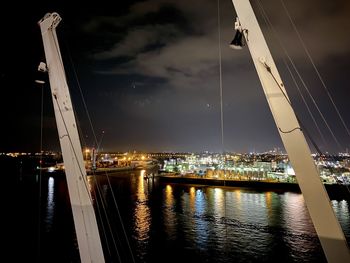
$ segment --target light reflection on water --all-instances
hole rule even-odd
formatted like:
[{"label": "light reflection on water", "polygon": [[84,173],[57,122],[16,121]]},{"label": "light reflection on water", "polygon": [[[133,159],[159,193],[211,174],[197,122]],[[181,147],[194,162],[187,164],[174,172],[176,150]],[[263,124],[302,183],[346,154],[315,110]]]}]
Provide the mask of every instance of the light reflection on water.
[{"label": "light reflection on water", "polygon": [[223,189],[218,188],[214,188],[214,193],[213,197],[212,208],[214,209],[214,213],[220,218],[224,216],[225,216],[225,200],[224,193]]},{"label": "light reflection on water", "polygon": [[53,177],[50,177],[48,181],[48,185],[47,200],[46,209],[45,228],[46,232],[50,232],[50,231],[52,227],[55,209],[55,201],[54,197],[55,187],[55,181]]},{"label": "light reflection on water", "polygon": [[175,207],[174,208],[175,203],[172,188],[172,186],[168,185],[166,185],[165,190],[165,195],[163,209],[163,213],[164,221],[166,222],[165,227],[165,231],[169,239],[171,240],[176,238],[176,227],[177,225]]},{"label": "light reflection on water", "polygon": [[[338,219],[340,224],[343,228],[345,236],[348,237],[350,237],[350,212],[349,205],[348,201],[344,200],[339,201],[337,200],[332,200],[331,203],[335,213]],[[345,226],[347,226],[348,227],[343,227]]]},{"label": "light reflection on water", "polygon": [[[301,194],[287,192],[280,194],[273,192],[259,192],[230,188],[185,186],[181,185],[165,185],[165,195],[164,228],[167,236],[184,235],[185,246],[205,254],[210,252],[209,258],[214,259],[218,262],[228,262],[230,253],[232,258],[241,256],[247,260],[256,260],[260,257],[266,257],[270,260],[284,259],[288,261],[292,259],[319,262],[324,260],[318,239],[307,211]],[[181,209],[177,208],[177,215],[171,208],[174,204],[174,190],[180,190]],[[348,209],[347,205],[339,206]],[[175,225],[179,225],[176,231]]]},{"label": "light reflection on water", "polygon": [[282,213],[283,217],[283,224],[286,226],[287,230],[294,234],[299,233],[309,233],[316,235],[315,230],[309,225],[313,225],[304,202],[303,196],[300,194],[286,192],[283,196],[282,200],[283,204],[283,209]]},{"label": "light reflection on water", "polygon": [[[117,200],[124,200],[119,203],[123,219],[130,234],[130,240],[136,256],[137,262],[153,262],[164,261],[164,254],[169,256],[167,262],[189,261],[194,262],[301,262],[326,262],[323,253],[301,194],[289,192],[257,191],[242,188],[220,187],[213,187],[177,184],[163,184],[151,179],[144,179],[145,169],[129,174],[124,174],[110,179]],[[332,204],[347,237],[350,238],[350,223],[349,202],[332,200]],[[50,179],[48,184],[47,215],[53,214],[55,209],[54,190],[54,180]],[[99,179],[106,200],[110,196],[110,189],[102,175]],[[94,185],[94,180],[89,181],[89,187]],[[49,227],[51,218],[47,217]]]},{"label": "light reflection on water", "polygon": [[137,196],[136,205],[134,213],[134,218],[136,234],[136,239],[140,241],[143,241],[149,238],[150,222],[150,210],[148,205],[147,202],[148,201],[147,188],[145,188],[145,180],[143,179],[146,172],[145,170],[141,170],[139,177],[137,181]]},{"label": "light reflection on water", "polygon": [[[195,209],[194,213],[195,221],[195,226],[194,224],[195,232],[195,242],[197,245],[199,249],[206,249],[207,245],[209,230],[209,222],[206,220],[201,220],[202,216],[206,214],[207,204],[206,196],[203,192],[203,191],[198,189],[197,191],[196,189]],[[186,224],[186,221],[182,222]]]}]

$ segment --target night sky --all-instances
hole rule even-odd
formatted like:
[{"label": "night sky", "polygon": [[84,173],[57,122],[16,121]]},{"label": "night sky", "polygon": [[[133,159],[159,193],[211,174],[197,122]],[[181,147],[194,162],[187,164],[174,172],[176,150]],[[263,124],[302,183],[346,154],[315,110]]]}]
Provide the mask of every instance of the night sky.
[{"label": "night sky", "polygon": [[[39,78],[47,80],[44,89],[43,150],[60,150],[48,79],[37,72],[39,62],[45,60],[40,30],[37,22],[48,12],[58,12],[63,19],[57,29],[58,36],[72,98],[81,129],[83,147],[96,145],[78,88],[80,84],[98,142],[104,151],[165,151],[196,152],[207,151],[260,152],[283,147],[247,47],[239,51],[228,48],[234,34],[235,11],[231,1],[220,0],[220,7],[224,128],[224,148],[221,143],[218,22],[217,0],[201,0],[97,1],[80,4],[70,1],[48,1],[32,1],[32,5],[15,3],[1,9],[1,99],[0,108],[1,128],[0,151],[22,151],[31,152],[40,150],[41,87],[33,81]],[[350,148],[350,137],[337,114],[313,68],[288,18],[280,0],[251,0],[252,4],[297,115],[322,151],[339,152]],[[350,2],[343,0],[328,1],[322,0],[283,0],[315,64],[347,127],[350,126],[349,96],[350,50]],[[318,132],[284,63],[285,57],[279,43],[278,38],[288,52],[338,142],[334,138],[299,80],[299,86],[322,133]],[[277,38],[265,23],[259,4],[260,2],[277,33]]]}]

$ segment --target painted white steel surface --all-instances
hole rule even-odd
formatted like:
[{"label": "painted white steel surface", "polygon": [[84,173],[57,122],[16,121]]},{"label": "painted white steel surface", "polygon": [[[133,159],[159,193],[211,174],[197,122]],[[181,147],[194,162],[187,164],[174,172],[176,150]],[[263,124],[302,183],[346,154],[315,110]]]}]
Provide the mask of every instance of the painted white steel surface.
[{"label": "painted white steel surface", "polygon": [[86,177],[86,172],[84,164],[82,150],[77,130],[76,123],[70,96],[58,43],[56,32],[56,27],[62,18],[56,13],[48,13],[39,22],[42,35],[51,90],[60,144],[62,152],[70,198],[79,248],[81,262],[104,262],[104,258],[97,224],[89,190]]},{"label": "painted white steel surface", "polygon": [[344,234],[332,208],[328,195],[323,184],[320,179],[318,171],[314,163],[310,150],[303,133],[300,129],[294,129],[300,127],[293,109],[283,94],[272,76],[267,69],[263,62],[270,67],[273,75],[286,95],[286,92],[273,59],[269,50],[250,3],[249,0],[232,0],[234,6],[241,25],[246,37],[246,42],[249,49],[266,97],[284,145],[296,174],[297,180],[305,200],[310,215],[324,251],[328,262],[350,262],[350,254]]}]

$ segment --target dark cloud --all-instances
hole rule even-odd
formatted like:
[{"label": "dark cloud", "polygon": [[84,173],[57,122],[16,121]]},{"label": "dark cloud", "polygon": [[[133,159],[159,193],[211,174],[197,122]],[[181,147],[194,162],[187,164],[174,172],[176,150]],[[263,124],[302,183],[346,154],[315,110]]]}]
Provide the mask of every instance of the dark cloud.
[{"label": "dark cloud", "polygon": [[[57,10],[63,18],[62,27],[57,28],[60,40],[68,42],[72,58],[96,131],[105,130],[104,150],[161,150],[184,151],[221,150],[218,22],[217,11],[217,1],[204,0],[188,1],[164,0],[149,0],[120,3],[113,8],[107,3],[101,3],[96,9],[86,4],[78,11],[63,3],[59,7],[51,3],[52,10]],[[350,4],[346,1],[307,1],[253,0],[252,4],[282,76],[296,111],[322,149],[333,151],[345,150],[350,141],[312,67],[283,7],[283,2],[296,25],[299,34],[317,66],[347,125],[350,125],[350,119],[347,108],[349,57],[350,35]],[[281,146],[281,142],[249,54],[247,47],[239,52],[228,47],[234,33],[235,12],[231,1],[221,1],[220,8],[223,96],[225,149],[231,151],[262,151]],[[279,44],[283,44],[317,103],[342,144],[342,149],[337,148],[322,120],[317,116],[322,131],[329,142],[329,146],[324,145],[283,63],[285,56]],[[81,124],[90,144],[92,137],[79,97],[71,68],[67,62],[66,67]],[[274,28],[273,32],[266,24],[262,13],[267,15]],[[307,93],[303,91],[313,113],[317,112]],[[31,47],[39,55],[42,51],[39,44]],[[36,43],[40,43],[40,33],[35,32]],[[68,53],[61,43],[63,56]]]}]

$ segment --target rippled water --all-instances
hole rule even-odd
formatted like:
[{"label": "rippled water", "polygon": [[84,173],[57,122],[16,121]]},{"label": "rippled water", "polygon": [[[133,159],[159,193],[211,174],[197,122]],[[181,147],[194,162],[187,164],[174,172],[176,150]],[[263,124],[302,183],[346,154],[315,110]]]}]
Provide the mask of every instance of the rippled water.
[{"label": "rippled water", "polygon": [[[144,180],[141,172],[126,176],[122,175],[112,178],[113,189],[122,204],[120,208],[124,215],[129,214],[125,221],[128,228],[131,232],[131,241],[137,259],[141,262],[152,262],[163,260],[174,262],[189,260],[193,262],[270,262],[274,261],[293,262],[320,262],[325,261],[321,247],[306,208],[303,197],[300,193],[264,191],[259,192],[247,189],[173,184],[161,184],[156,181]],[[350,237],[349,210],[348,200],[333,200],[332,203],[347,236]],[[106,179],[100,178],[100,184],[107,186]],[[106,187],[107,195],[111,191]]]},{"label": "rippled water", "polygon": [[[173,184],[164,184],[156,180],[142,178],[145,171],[136,171],[132,173],[120,173],[109,177],[101,176],[89,177],[90,188],[96,195],[95,201],[101,196],[107,203],[95,202],[95,206],[101,209],[98,215],[101,233],[106,233],[106,238],[102,237],[107,262],[118,262],[118,258],[125,262],[132,262],[131,249],[135,262],[325,262],[324,255],[306,208],[302,195],[298,193],[273,191],[257,191],[239,188]],[[32,240],[28,255],[37,260],[40,251],[41,262],[78,262],[79,260],[68,196],[64,178],[56,176],[43,178],[42,183],[40,247],[38,248],[37,236],[29,236],[39,232],[27,230],[22,225],[22,240]],[[350,239],[350,227],[349,200],[332,200],[333,207],[348,240]],[[36,210],[35,199],[27,200],[24,216]],[[36,180],[28,185],[29,178],[21,183],[26,182],[27,187],[36,188]],[[113,201],[116,200],[122,220],[122,225]],[[26,193],[30,188],[23,188]],[[30,225],[35,229],[36,223]],[[127,234],[127,241],[123,233]],[[104,218],[106,214],[109,221]]]}]

